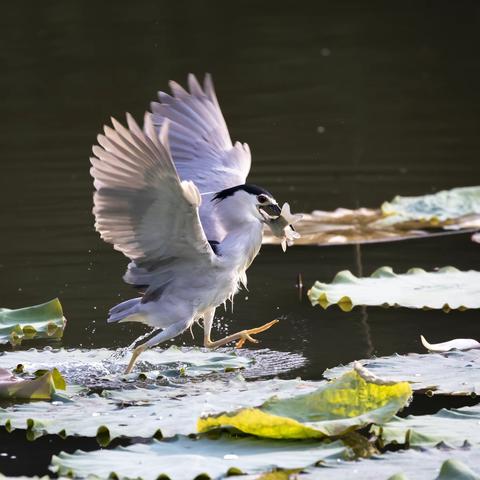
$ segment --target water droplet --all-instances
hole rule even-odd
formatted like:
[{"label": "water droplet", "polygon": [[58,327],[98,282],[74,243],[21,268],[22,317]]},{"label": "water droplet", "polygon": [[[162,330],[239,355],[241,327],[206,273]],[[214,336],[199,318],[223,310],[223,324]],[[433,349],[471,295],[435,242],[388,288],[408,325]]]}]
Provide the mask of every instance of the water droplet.
[{"label": "water droplet", "polygon": [[237,456],[239,455],[231,454],[227,454],[222,457],[226,460],[232,460],[240,458]]}]

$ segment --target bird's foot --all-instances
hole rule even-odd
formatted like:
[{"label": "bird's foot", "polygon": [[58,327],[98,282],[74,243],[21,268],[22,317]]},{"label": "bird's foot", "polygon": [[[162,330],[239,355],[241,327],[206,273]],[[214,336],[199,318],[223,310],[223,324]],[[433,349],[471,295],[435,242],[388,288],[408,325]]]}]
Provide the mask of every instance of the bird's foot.
[{"label": "bird's foot", "polygon": [[145,343],[141,345],[137,346],[133,351],[131,359],[125,372],[125,374],[129,374],[132,370],[136,360],[141,353],[145,351],[148,347]]},{"label": "bird's foot", "polygon": [[254,343],[258,343],[258,340],[254,339],[251,335],[257,334],[266,331],[274,325],[280,321],[275,319],[259,327],[242,331],[243,332],[239,332],[240,338],[235,346],[238,350],[243,347],[246,341]]}]

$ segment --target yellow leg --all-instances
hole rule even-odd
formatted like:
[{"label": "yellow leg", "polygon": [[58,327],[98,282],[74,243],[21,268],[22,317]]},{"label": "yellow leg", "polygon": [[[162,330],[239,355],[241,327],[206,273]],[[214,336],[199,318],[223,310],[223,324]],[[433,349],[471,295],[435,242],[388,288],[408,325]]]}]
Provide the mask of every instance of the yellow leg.
[{"label": "yellow leg", "polygon": [[246,341],[249,341],[253,343],[258,343],[258,340],[254,339],[251,335],[257,334],[267,330],[280,321],[276,319],[268,323],[256,328],[241,331],[228,336],[222,339],[215,341],[210,341],[209,335],[205,338],[204,342],[204,346],[208,348],[217,348],[226,344],[232,341],[238,340],[235,348],[242,348]]},{"label": "yellow leg", "polygon": [[141,353],[145,351],[148,347],[146,344],[143,344],[138,346],[133,350],[131,358],[125,373],[127,374],[131,373],[132,370],[136,360]]}]

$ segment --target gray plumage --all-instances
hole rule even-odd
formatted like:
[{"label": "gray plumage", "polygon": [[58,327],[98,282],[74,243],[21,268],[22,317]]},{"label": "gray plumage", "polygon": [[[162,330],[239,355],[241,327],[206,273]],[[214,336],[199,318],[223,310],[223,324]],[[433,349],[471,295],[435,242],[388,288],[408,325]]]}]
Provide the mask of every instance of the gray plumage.
[{"label": "gray plumage", "polygon": [[210,331],[216,307],[232,298],[241,283],[246,284],[246,270],[260,249],[267,208],[280,212],[277,203],[267,191],[244,184],[252,163],[248,144],[232,143],[227,127],[218,103],[210,76],[206,74],[203,90],[194,75],[188,75],[189,93],[174,82],[169,83],[174,96],[159,92],[159,102],[151,103],[151,112],[145,114],[143,130],[128,113],[127,128],[112,118],[113,128],[105,127],[104,134],[97,137],[98,145],[94,146],[91,172],[96,190],[94,200],[95,227],[105,241],[111,243],[131,260],[124,276],[125,282],[144,289],[144,296],[129,300],[111,308],[109,321],[139,321],[164,330],[143,345],[150,346],[178,335],[195,321],[203,319],[205,331],[204,344],[209,347],[216,343],[210,340]]}]

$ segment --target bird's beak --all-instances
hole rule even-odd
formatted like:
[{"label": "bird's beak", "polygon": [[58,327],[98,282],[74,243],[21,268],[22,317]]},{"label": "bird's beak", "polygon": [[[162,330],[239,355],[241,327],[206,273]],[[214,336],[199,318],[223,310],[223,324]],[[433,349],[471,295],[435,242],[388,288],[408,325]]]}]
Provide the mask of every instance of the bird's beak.
[{"label": "bird's beak", "polygon": [[278,204],[270,204],[268,205],[263,205],[259,206],[259,209],[266,213],[269,217],[276,218],[278,218],[281,214],[281,210]]}]

